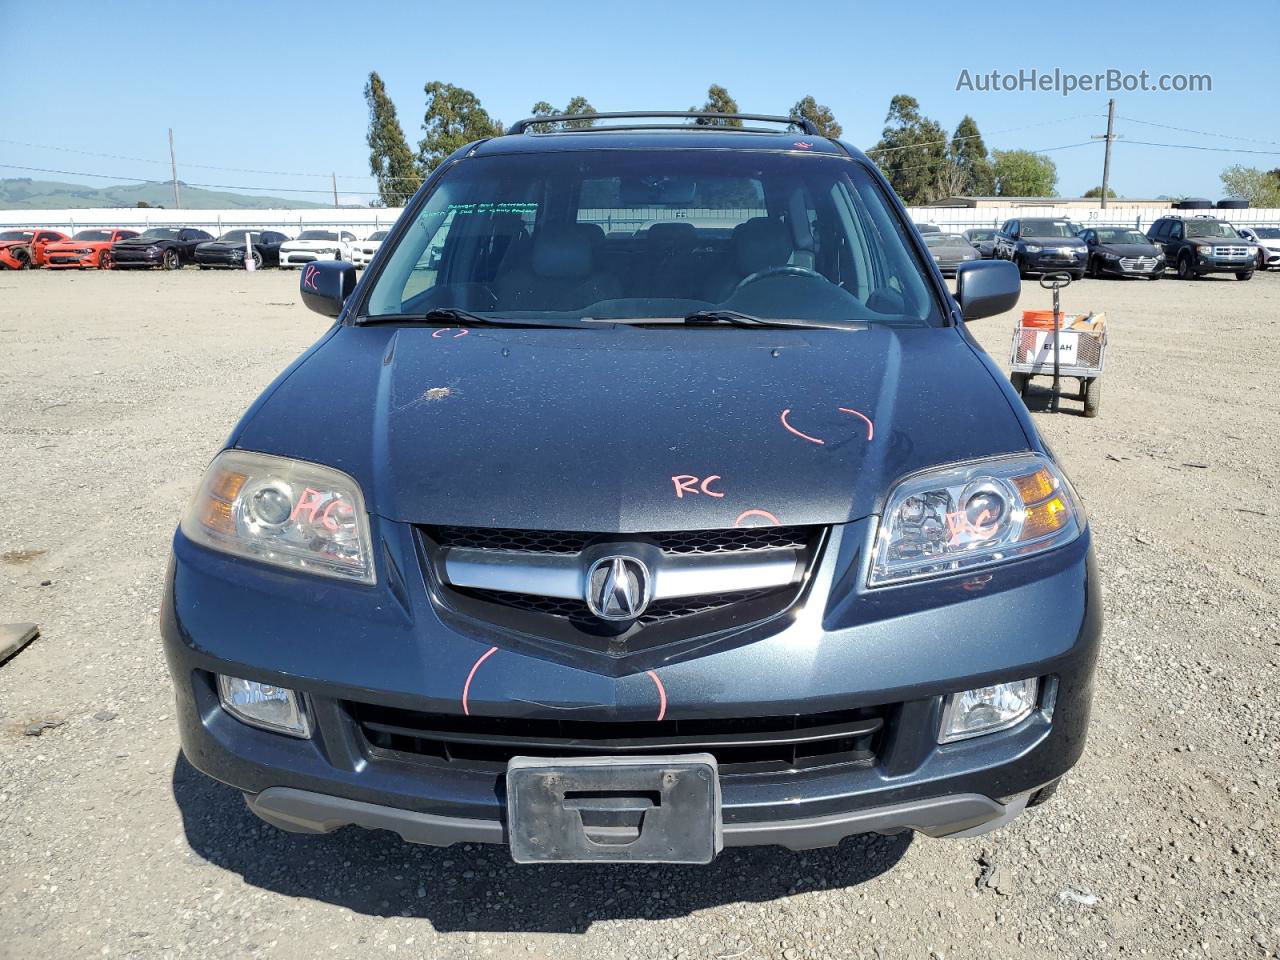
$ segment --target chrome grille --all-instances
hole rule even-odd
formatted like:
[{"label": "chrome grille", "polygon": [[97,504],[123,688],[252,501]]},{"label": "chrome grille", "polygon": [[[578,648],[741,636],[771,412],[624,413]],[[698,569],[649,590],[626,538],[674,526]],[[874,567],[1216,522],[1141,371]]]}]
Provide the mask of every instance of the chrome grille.
[{"label": "chrome grille", "polygon": [[1135,257],[1133,258],[1123,258],[1119,261],[1122,269],[1130,271],[1148,271],[1154,267],[1156,259],[1152,257]]},{"label": "chrome grille", "polygon": [[1251,251],[1249,247],[1243,246],[1215,246],[1213,249],[1213,254],[1216,258],[1225,259],[1229,259],[1247,257],[1251,256]]},{"label": "chrome grille", "polygon": [[[810,526],[773,526],[694,531],[680,531],[634,534],[636,539],[655,543],[665,554],[701,554],[770,549],[800,549],[807,545],[815,530]],[[442,547],[451,547],[556,554],[576,554],[603,535],[586,532],[522,530],[518,529],[444,526],[427,529],[428,534]]]}]

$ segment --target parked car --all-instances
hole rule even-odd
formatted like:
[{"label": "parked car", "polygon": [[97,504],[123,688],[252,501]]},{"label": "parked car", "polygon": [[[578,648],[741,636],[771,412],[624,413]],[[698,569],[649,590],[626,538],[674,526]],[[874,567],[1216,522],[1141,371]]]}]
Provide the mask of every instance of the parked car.
[{"label": "parked car", "polygon": [[377,230],[366,239],[355,244],[352,249],[352,262],[358,267],[363,267],[369,264],[387,236],[389,232],[388,230]]},{"label": "parked car", "polygon": [[128,229],[92,228],[79,231],[69,240],[52,242],[45,246],[46,266],[55,269],[78,268],[82,269],[89,268],[108,269],[112,266],[112,248],[118,241],[138,236],[138,231]]},{"label": "parked car", "polygon": [[280,253],[280,267],[285,268],[297,267],[319,260],[352,260],[352,246],[357,240],[354,234],[345,230],[310,229],[302,231],[297,238],[282,245]]},{"label": "parked car", "polygon": [[111,253],[114,269],[141,267],[160,267],[166,270],[173,270],[195,262],[194,251],[199,243],[214,239],[209,233],[201,229],[180,227],[151,227],[136,237],[119,241],[113,245]]},{"label": "parked car", "polygon": [[979,251],[962,236],[957,234],[922,234],[926,246],[945,277],[954,277],[959,264],[982,259]]},{"label": "parked car", "polygon": [[[195,768],[244,792],[254,813],[286,830],[318,833],[351,823],[395,831],[408,841],[509,843],[515,860],[709,861],[723,845],[826,846],[867,830],[963,837],[998,826],[1047,797],[1084,749],[1103,610],[1089,527],[1079,501],[1024,405],[965,324],[1012,309],[1022,285],[1008,262],[961,264],[952,297],[887,180],[857,148],[821,136],[810,122],[777,117],[780,134],[688,125],[522,134],[471,143],[434,168],[359,283],[354,264],[321,259],[301,271],[300,297],[334,326],[252,405],[212,463],[174,539],[160,619],[184,752]],[[671,221],[638,237],[627,222],[637,208],[669,211]],[[494,183],[505,197],[559,197],[555,204],[495,203]],[[712,210],[715,229],[681,224],[682,214]],[[421,270],[435,244],[444,247],[438,272]],[[738,199],[759,196],[759,216]]]},{"label": "parked car", "polygon": [[1076,234],[1077,227],[1068,220],[1053,218],[1008,219],[997,232],[994,243],[995,257],[1014,262],[1023,278],[1034,274],[1067,273],[1074,279],[1082,279],[1087,263],[1087,248]]},{"label": "parked car", "polygon": [[31,267],[42,266],[46,261],[47,246],[51,243],[68,240],[68,236],[58,231],[43,229],[16,229],[0,231],[0,269],[27,269]]},{"label": "parked car", "polygon": [[995,255],[995,241],[996,229],[976,228],[963,231],[963,235],[979,252],[983,259],[992,259]]},{"label": "parked car", "polygon": [[1141,277],[1151,280],[1159,280],[1163,275],[1165,268],[1164,254],[1138,230],[1122,227],[1091,227],[1081,230],[1080,237],[1088,247],[1088,273],[1095,278],[1106,276],[1120,276]]},{"label": "parked car", "polygon": [[1233,273],[1237,279],[1246,281],[1252,278],[1256,264],[1256,252],[1252,244],[1242,239],[1228,222],[1208,216],[1184,216],[1170,215],[1159,218],[1147,232],[1148,238],[1163,251],[1167,266],[1175,267],[1178,277],[1185,280],[1195,279],[1213,273]]},{"label": "parked car", "polygon": [[252,237],[253,259],[256,268],[279,265],[280,248],[289,238],[285,234],[271,230],[236,229],[225,232],[220,238],[198,244],[195,249],[195,261],[202,270],[218,267],[229,268],[244,268],[245,262],[247,237]]},{"label": "parked car", "polygon": [[1239,235],[1257,245],[1257,270],[1280,269],[1280,228],[1276,227],[1259,226],[1238,228]]}]

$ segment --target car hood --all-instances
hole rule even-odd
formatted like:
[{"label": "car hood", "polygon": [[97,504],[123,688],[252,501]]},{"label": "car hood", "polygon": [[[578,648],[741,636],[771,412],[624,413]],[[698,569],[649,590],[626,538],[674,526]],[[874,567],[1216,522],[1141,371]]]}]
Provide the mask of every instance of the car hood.
[{"label": "car hood", "polygon": [[1151,244],[1127,243],[1099,243],[1096,249],[1101,252],[1108,253],[1127,258],[1132,257],[1155,257],[1163,254]]},{"label": "car hood", "polygon": [[119,240],[115,242],[115,246],[138,247],[161,246],[168,243],[175,243],[176,241],[169,239],[157,239],[136,237]]},{"label": "car hood", "polygon": [[80,249],[83,248],[110,247],[113,241],[85,241],[67,240],[52,242],[45,247],[47,251]]},{"label": "car hood", "polygon": [[991,369],[955,328],[843,331],[620,329],[579,330],[395,328],[339,327],[245,418],[233,441],[242,448],[327,464],[352,474],[360,483],[370,512],[395,520],[436,524],[609,532],[728,528],[740,521],[774,518],[781,524],[838,523],[872,514],[893,480],[923,467],[1026,450],[1029,440]]},{"label": "car hood", "polygon": [[245,240],[214,240],[212,241],[205,241],[198,244],[196,249],[228,250],[233,249],[243,249],[245,245]]},{"label": "car hood", "polygon": [[0,240],[0,248],[6,248],[18,246],[28,246],[32,245],[33,241],[29,239],[24,239],[22,240]]}]

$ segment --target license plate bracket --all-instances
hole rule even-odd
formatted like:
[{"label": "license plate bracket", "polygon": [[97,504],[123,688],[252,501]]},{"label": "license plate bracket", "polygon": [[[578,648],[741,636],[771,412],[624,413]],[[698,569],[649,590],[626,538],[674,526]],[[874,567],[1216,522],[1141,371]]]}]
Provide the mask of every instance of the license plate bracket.
[{"label": "license plate bracket", "polygon": [[710,753],[647,757],[617,756],[560,758],[513,757],[508,763],[506,780],[508,837],[513,858],[518,863],[569,862],[710,863],[723,846],[720,789],[716,759]]}]

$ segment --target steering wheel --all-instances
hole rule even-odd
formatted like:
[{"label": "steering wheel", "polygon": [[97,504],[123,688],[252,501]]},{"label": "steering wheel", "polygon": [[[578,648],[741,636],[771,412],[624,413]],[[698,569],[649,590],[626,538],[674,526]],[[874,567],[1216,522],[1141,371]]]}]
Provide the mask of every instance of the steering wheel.
[{"label": "steering wheel", "polygon": [[825,276],[815,270],[795,265],[784,265],[767,268],[748,275],[738,282],[730,296],[734,295],[747,285],[772,276],[800,276],[813,278],[825,282],[829,282]]}]

